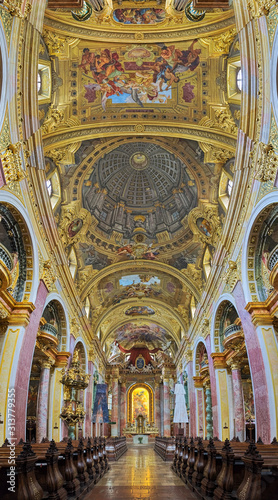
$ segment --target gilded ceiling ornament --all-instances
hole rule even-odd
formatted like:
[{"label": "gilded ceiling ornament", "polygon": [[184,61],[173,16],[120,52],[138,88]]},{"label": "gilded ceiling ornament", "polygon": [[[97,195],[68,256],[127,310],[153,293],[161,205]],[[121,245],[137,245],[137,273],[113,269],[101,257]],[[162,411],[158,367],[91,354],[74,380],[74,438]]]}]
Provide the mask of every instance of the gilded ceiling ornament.
[{"label": "gilded ceiling ornament", "polygon": [[253,18],[256,18],[262,16],[267,16],[272,8],[276,6],[277,3],[276,0],[249,0],[247,3],[247,7],[251,14]]},{"label": "gilded ceiling ornament", "polygon": [[216,246],[221,236],[221,226],[220,219],[218,213],[218,205],[209,203],[200,203],[198,207],[194,208],[189,214],[188,218],[188,222],[189,226],[193,233],[195,241],[201,240],[204,243],[210,244]]},{"label": "gilded ceiling ornament", "polygon": [[2,4],[9,12],[11,16],[15,16],[20,18],[21,19],[26,19],[29,13],[30,13],[32,9],[32,5],[28,0],[25,5],[24,12],[22,12],[22,0],[3,0]]},{"label": "gilded ceiling ornament", "polygon": [[4,172],[6,184],[12,189],[13,185],[17,183],[26,178],[26,174],[22,167],[22,161],[21,152],[26,162],[29,156],[23,147],[23,143],[19,141],[15,144],[10,144],[7,148],[5,152],[0,155]]},{"label": "gilded ceiling ornament", "polygon": [[98,270],[94,269],[93,269],[91,265],[87,265],[89,266],[86,266],[82,269],[78,269],[78,273],[76,281],[76,287],[79,292],[82,290],[83,286],[87,283],[88,279],[99,272]]},{"label": "gilded ceiling ornament", "polygon": [[257,145],[258,150],[257,161],[255,165],[255,178],[261,182],[269,182],[274,183],[277,174],[278,162],[278,157],[275,152],[272,144],[265,144],[261,142]]},{"label": "gilded ceiling ornament", "polygon": [[230,49],[230,47],[237,33],[237,32],[236,28],[232,28],[232,29],[223,33],[222,34],[212,38],[213,40],[213,51],[216,52],[224,53],[228,53]]},{"label": "gilded ceiling ornament", "polygon": [[42,271],[41,277],[40,277],[44,282],[49,291],[53,291],[53,286],[57,278],[53,266],[52,262],[49,260],[43,262]]},{"label": "gilded ceiling ornament", "polygon": [[81,200],[77,201],[73,201],[67,205],[62,206],[61,215],[59,223],[58,231],[60,235],[62,241],[65,246],[71,245],[75,244],[79,242],[87,241],[86,235],[90,226],[92,221],[92,217],[89,211],[81,207]]},{"label": "gilded ceiling ornament", "polygon": [[202,274],[202,270],[200,269],[196,269],[195,264],[193,264],[189,263],[186,268],[181,270],[182,274],[195,284],[199,291],[201,292],[201,291],[203,287]]},{"label": "gilded ceiling ornament", "polygon": [[61,124],[64,120],[64,112],[57,108],[53,108],[53,104],[49,109],[43,124],[41,128],[42,134],[49,134],[54,132]]}]

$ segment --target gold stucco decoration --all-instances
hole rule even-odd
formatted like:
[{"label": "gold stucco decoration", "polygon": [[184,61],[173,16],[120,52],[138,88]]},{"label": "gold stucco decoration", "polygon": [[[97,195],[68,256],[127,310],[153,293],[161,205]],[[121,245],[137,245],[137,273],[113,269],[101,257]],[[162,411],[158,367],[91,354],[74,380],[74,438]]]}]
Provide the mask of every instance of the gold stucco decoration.
[{"label": "gold stucco decoration", "polygon": [[58,229],[62,242],[66,246],[70,244],[75,244],[81,241],[86,241],[86,235],[92,221],[92,217],[89,211],[81,207],[80,201],[74,201],[69,204],[62,207],[60,221]]},{"label": "gold stucco decoration", "polygon": [[216,246],[221,236],[221,226],[220,219],[218,213],[218,208],[217,204],[207,203],[200,203],[198,207],[194,208],[188,215],[188,223],[196,241],[200,241],[204,243],[209,244]]}]

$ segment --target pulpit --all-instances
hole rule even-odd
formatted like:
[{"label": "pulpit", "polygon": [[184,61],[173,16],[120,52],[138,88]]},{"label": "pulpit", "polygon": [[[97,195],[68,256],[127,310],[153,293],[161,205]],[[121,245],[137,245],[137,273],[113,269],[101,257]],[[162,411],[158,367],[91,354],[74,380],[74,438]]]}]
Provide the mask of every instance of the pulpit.
[{"label": "pulpit", "polygon": [[139,434],[144,434],[145,428],[144,421],[145,423],[145,417],[141,414],[137,416],[136,421],[136,428],[137,426],[136,432]]}]

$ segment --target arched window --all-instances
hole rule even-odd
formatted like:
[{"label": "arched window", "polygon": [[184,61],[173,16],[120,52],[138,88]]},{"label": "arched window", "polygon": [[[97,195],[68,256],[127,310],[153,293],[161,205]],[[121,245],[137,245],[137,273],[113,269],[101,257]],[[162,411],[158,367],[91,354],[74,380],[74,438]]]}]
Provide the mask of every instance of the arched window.
[{"label": "arched window", "polygon": [[241,92],[242,90],[242,72],[241,68],[237,71],[236,80],[237,86],[239,91]]},{"label": "arched window", "polygon": [[90,311],[90,301],[88,296],[86,299],[85,306],[85,308],[86,316],[89,317]]},{"label": "arched window", "polygon": [[42,80],[40,71],[38,71],[37,76],[37,88],[38,94],[40,94],[42,87]]},{"label": "arched window", "polygon": [[203,267],[206,279],[208,279],[211,269],[212,254],[211,253],[209,249],[209,247],[207,247],[204,254],[203,263]]},{"label": "arched window", "polygon": [[51,197],[53,189],[52,188],[52,184],[51,179],[47,179],[46,182],[46,186],[50,197]]},{"label": "arched window", "polygon": [[51,171],[46,180],[46,186],[48,193],[50,197],[51,204],[53,211],[57,206],[58,204],[61,200],[61,192],[59,175],[58,174],[57,169],[53,170],[55,171]]},{"label": "arched window", "polygon": [[77,260],[76,255],[74,249],[75,248],[72,248],[69,255],[68,262],[70,271],[73,278],[74,280],[76,272],[77,268]]},{"label": "arched window", "polygon": [[39,104],[50,103],[51,99],[51,90],[52,86],[51,77],[51,65],[50,61],[44,61],[40,60],[38,65],[37,80],[37,88]]}]

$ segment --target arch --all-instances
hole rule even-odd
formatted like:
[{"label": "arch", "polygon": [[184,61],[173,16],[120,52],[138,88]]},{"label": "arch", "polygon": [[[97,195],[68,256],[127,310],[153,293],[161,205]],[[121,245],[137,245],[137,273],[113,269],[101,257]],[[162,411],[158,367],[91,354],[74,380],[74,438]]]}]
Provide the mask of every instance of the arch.
[{"label": "arch", "polygon": [[196,370],[196,366],[197,350],[199,344],[202,343],[205,347],[206,349],[206,343],[204,338],[202,337],[198,337],[195,341],[193,352],[193,376],[197,376]]},{"label": "arch", "polygon": [[1,131],[3,124],[5,118],[7,105],[8,83],[8,50],[6,40],[5,32],[1,21],[0,24],[0,65],[1,81],[0,86],[1,84],[0,91],[0,131]]},{"label": "arch", "polygon": [[60,295],[55,292],[53,292],[48,295],[45,304],[44,308],[45,307],[52,301],[56,301],[60,304],[62,311],[63,309],[64,318],[63,322],[66,324],[62,325],[62,329],[61,344],[60,350],[63,351],[69,351],[70,339],[70,328],[69,317],[68,313],[67,308],[63,300],[60,296]]},{"label": "arch", "polygon": [[137,389],[142,388],[148,391],[149,397],[149,420],[150,422],[154,422],[154,396],[152,387],[148,384],[144,383],[137,382],[139,383],[135,383],[129,387],[127,394],[127,421],[128,423],[132,423],[133,419],[132,410],[132,397],[133,391]]},{"label": "arch", "polygon": [[[258,236],[259,236],[255,226],[258,218],[262,214],[263,210],[268,208],[272,205],[277,205],[277,192],[271,192],[261,199],[253,210],[248,223],[245,234],[242,246],[242,262],[241,266],[242,284],[245,299],[246,303],[255,301],[259,301],[257,288],[255,278],[255,247],[257,243]],[[251,246],[250,243],[253,235],[254,239]],[[251,275],[253,279],[249,279]]]},{"label": "arch", "polygon": [[219,337],[218,339],[218,343],[215,343],[215,333],[216,323],[217,319],[216,319],[219,307],[220,307],[223,302],[230,302],[235,308],[237,311],[235,299],[232,294],[226,293],[220,296],[214,307],[211,324],[210,338],[211,340],[211,352],[220,352],[216,349],[219,349]]},{"label": "arch", "polygon": [[24,235],[28,236],[30,239],[30,243],[27,244],[30,245],[30,255],[28,255],[29,262],[27,262],[28,266],[30,263],[30,269],[31,270],[27,269],[27,276],[30,276],[30,283],[28,279],[28,281],[30,290],[28,290],[28,299],[26,298],[29,302],[35,302],[39,283],[39,260],[38,253],[37,240],[34,229],[33,225],[30,220],[26,209],[16,196],[6,191],[1,190],[0,195],[0,203],[10,207],[22,221],[21,228],[26,228]]},{"label": "arch", "polygon": [[76,338],[74,346],[73,350],[73,354],[76,349],[77,348],[81,347],[81,368],[86,371],[88,366],[88,363],[87,350],[86,346],[82,337],[77,337],[77,340]]},{"label": "arch", "polygon": [[222,341],[222,335],[224,332],[223,323],[222,325],[225,315],[225,311],[227,315],[229,311],[233,309],[234,309],[237,316],[238,318],[238,313],[237,309],[234,304],[228,299],[223,299],[221,302],[218,306],[214,317],[214,329],[212,335],[213,335],[214,345],[215,352],[220,352],[223,350]]}]

